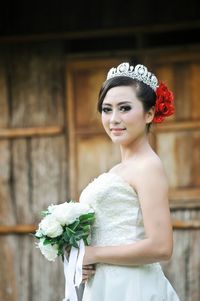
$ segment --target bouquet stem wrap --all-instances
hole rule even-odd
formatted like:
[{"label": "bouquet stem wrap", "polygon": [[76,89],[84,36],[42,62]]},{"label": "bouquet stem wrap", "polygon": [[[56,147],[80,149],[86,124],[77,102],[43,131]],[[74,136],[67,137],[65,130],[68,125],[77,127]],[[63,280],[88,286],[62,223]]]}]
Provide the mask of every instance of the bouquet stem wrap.
[{"label": "bouquet stem wrap", "polygon": [[64,255],[64,265],[65,285],[65,297],[62,301],[78,301],[76,290],[75,286],[79,286],[82,281],[82,269],[83,259],[85,251],[85,247],[83,239],[81,239],[78,243],[80,248],[76,248],[72,246],[69,257],[68,261],[67,258],[65,254]]}]

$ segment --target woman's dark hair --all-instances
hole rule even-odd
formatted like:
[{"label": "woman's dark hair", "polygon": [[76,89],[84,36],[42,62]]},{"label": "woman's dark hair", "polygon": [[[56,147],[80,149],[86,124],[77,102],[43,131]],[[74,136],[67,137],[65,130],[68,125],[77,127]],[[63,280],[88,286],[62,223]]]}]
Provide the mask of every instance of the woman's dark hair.
[{"label": "woman's dark hair", "polygon": [[[102,104],[107,93],[111,88],[121,86],[131,86],[135,88],[136,95],[139,100],[141,101],[143,106],[144,112],[148,112],[151,108],[151,107],[155,106],[156,99],[156,95],[154,90],[151,87],[144,83],[136,79],[133,79],[129,77],[122,76],[118,76],[105,81],[102,86],[99,93],[97,108],[100,113],[102,113]],[[147,126],[147,130],[149,131],[150,125],[149,123]]]}]

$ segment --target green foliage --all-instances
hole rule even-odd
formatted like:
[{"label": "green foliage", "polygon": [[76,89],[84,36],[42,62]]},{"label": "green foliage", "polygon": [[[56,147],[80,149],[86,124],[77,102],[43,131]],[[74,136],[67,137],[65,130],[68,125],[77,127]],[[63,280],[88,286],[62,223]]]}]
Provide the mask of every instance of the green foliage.
[{"label": "green foliage", "polygon": [[45,217],[46,216],[50,214],[48,210],[44,211],[41,211],[41,216]]}]

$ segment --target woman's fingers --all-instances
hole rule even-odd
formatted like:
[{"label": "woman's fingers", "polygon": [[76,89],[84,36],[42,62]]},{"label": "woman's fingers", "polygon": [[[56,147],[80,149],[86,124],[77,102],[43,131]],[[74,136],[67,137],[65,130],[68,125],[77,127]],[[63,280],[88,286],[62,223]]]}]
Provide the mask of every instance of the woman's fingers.
[{"label": "woman's fingers", "polygon": [[93,265],[84,265],[82,271],[82,281],[84,282],[88,280],[89,278],[95,274],[95,266]]},{"label": "woman's fingers", "polygon": [[91,264],[89,265],[83,265],[83,269],[86,270],[94,270],[95,272],[95,265]]}]

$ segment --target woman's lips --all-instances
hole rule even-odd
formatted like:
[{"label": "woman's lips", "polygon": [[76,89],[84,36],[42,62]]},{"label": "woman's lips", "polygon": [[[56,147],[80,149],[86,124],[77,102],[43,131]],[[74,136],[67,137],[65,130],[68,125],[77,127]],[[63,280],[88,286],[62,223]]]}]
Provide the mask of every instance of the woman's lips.
[{"label": "woman's lips", "polygon": [[122,128],[111,128],[111,132],[115,134],[120,134],[126,129]]},{"label": "woman's lips", "polygon": [[111,131],[120,131],[125,130],[125,128],[111,128]]}]

